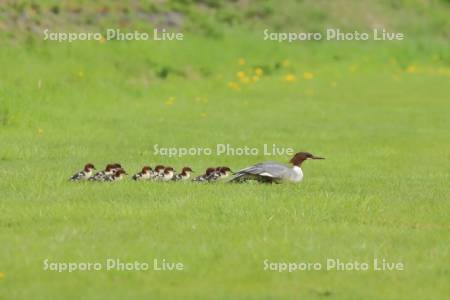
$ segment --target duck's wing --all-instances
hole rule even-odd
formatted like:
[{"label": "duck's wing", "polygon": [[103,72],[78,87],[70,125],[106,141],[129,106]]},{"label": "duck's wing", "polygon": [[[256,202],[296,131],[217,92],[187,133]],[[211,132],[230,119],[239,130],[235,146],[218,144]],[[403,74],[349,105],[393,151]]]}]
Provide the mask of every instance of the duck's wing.
[{"label": "duck's wing", "polygon": [[84,175],[84,172],[82,171],[79,172],[70,177],[70,178],[68,179],[73,181],[81,179]]},{"label": "duck's wing", "polygon": [[100,171],[96,173],[91,177],[92,179],[90,180],[99,180],[104,179],[104,178],[106,175],[105,171]]},{"label": "duck's wing", "polygon": [[203,174],[203,175],[198,176],[191,180],[194,182],[207,182],[208,180],[208,178],[210,175]]},{"label": "duck's wing", "polygon": [[115,176],[111,174],[112,175],[106,175],[99,181],[115,181]]},{"label": "duck's wing", "polygon": [[257,175],[274,178],[281,178],[289,171],[288,167],[282,164],[275,162],[273,162],[269,161],[271,162],[266,162],[257,164],[246,168],[239,171],[235,174],[248,174]]},{"label": "duck's wing", "polygon": [[275,162],[263,162],[265,163],[260,163],[246,168],[236,172],[230,182],[243,182],[250,179],[253,179],[264,182],[277,182],[278,179],[284,178],[289,171],[288,167],[282,164]]},{"label": "duck's wing", "polygon": [[215,171],[216,172],[211,173],[208,177],[207,175],[205,179],[207,181],[215,181],[219,178],[220,174],[219,173]]}]

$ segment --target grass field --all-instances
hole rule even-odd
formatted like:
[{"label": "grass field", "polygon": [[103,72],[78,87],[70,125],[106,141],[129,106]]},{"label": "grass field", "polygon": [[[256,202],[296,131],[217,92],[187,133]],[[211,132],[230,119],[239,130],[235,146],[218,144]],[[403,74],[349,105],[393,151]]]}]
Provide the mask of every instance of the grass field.
[{"label": "grass field", "polygon": [[[444,299],[450,294],[449,150],[450,72],[447,44],[413,41],[401,43],[315,43],[290,45],[265,42],[258,36],[243,32],[231,32],[218,41],[194,36],[182,43],[94,42],[64,44],[28,41],[25,47],[11,45],[0,49],[0,151],[0,246],[0,299],[120,299],[125,297],[159,299]],[[120,162],[130,174],[144,165],[168,164],[178,168],[189,164],[198,174],[210,165],[228,165],[235,170],[263,160],[287,161],[289,156],[206,156],[166,157],[153,155],[153,147],[212,147],[228,143],[235,147],[258,147],[267,144],[307,151],[327,158],[323,161],[308,161],[303,165],[305,180],[296,185],[137,183],[130,180],[111,184],[71,183],[66,179],[88,161],[101,168],[108,162]],[[155,258],[184,262],[186,269],[180,272],[43,272],[43,261],[70,262],[101,262],[109,257],[123,260],[151,262]],[[263,270],[265,258],[276,262],[323,262],[328,258],[338,258],[342,261],[370,261],[375,257],[404,263],[405,271],[378,272],[334,271],[267,272]]]}]

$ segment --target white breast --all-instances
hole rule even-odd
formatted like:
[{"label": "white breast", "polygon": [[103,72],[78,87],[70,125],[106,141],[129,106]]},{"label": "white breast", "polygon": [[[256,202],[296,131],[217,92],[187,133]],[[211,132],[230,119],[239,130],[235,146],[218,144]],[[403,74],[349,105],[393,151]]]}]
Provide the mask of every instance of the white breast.
[{"label": "white breast", "polygon": [[171,180],[174,174],[172,171],[170,171],[166,174],[164,174],[163,179],[163,181],[167,181]]},{"label": "white breast", "polygon": [[302,169],[298,166],[293,166],[292,171],[293,171],[290,180],[294,182],[298,182],[302,180],[304,175],[303,174]]}]

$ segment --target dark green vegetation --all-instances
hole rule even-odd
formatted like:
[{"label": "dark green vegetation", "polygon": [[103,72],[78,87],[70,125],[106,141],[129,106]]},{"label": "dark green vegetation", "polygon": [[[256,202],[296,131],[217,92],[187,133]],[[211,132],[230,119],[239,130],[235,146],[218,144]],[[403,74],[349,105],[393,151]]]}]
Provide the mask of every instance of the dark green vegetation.
[{"label": "dark green vegetation", "polygon": [[131,30],[148,29],[149,25],[168,28],[176,28],[183,31],[213,38],[223,37],[230,29],[260,29],[269,28],[275,31],[322,31],[326,27],[336,27],[347,31],[367,30],[377,26],[390,30],[403,32],[409,35],[427,40],[434,38],[444,40],[450,37],[450,23],[448,12],[450,4],[448,0],[389,0],[375,1],[365,0],[361,1],[353,0],[318,1],[314,0],[240,0],[192,0],[117,1],[101,0],[93,2],[68,0],[64,1],[51,0],[37,1],[19,1],[5,0],[0,7],[0,26],[10,38],[16,39],[18,32],[27,32],[33,35],[45,28],[51,28],[62,31],[70,29],[77,31],[118,27]]}]

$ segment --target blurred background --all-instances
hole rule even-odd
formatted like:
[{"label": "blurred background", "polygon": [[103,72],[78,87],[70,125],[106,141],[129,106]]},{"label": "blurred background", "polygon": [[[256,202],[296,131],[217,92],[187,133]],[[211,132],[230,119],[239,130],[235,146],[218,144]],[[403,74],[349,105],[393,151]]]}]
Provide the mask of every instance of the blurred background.
[{"label": "blurred background", "polygon": [[392,31],[405,32],[408,36],[444,39],[449,39],[450,23],[448,16],[450,2],[446,0],[390,0],[374,1],[338,0],[334,1],[294,0],[277,1],[273,0],[231,0],[226,1],[212,0],[179,0],[167,1],[163,0],[145,1],[108,1],[102,0],[93,2],[87,1],[14,1],[2,0],[0,6],[0,28],[5,35],[12,39],[19,38],[18,33],[30,36],[42,33],[43,28],[54,28],[60,30],[100,30],[111,27],[118,28],[146,29],[156,27],[172,28],[213,38],[218,38],[223,35],[230,29],[249,30],[267,28],[277,31],[322,31],[328,27],[336,27],[346,30],[367,30],[373,28],[385,28]]}]

